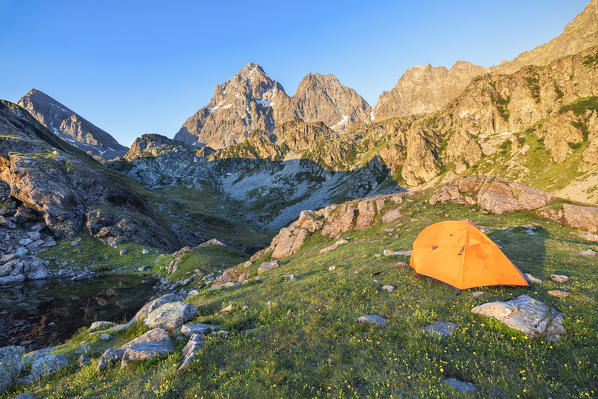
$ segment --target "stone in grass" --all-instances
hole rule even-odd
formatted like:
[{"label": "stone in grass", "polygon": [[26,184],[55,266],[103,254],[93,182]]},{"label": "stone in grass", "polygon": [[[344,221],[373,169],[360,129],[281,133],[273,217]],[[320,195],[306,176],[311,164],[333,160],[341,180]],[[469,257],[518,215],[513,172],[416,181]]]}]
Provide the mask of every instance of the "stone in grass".
[{"label": "stone in grass", "polygon": [[222,328],[218,325],[214,325],[199,323],[194,324],[184,324],[181,328],[181,333],[186,336],[191,336],[197,334],[201,335],[205,335],[214,330],[218,330]]},{"label": "stone in grass", "polygon": [[457,324],[452,322],[442,321],[438,321],[428,326],[424,327],[424,331],[429,334],[433,335],[448,336],[454,333],[455,329],[457,328]]},{"label": "stone in grass", "polygon": [[84,354],[81,354],[78,360],[78,364],[81,366],[87,365],[91,364],[91,361],[89,357],[86,353],[82,353]]},{"label": "stone in grass", "polygon": [[332,265],[334,266],[329,266],[328,270],[330,271],[334,271],[336,268],[336,266]]},{"label": "stone in grass", "polygon": [[472,296],[477,298],[478,297],[482,296],[485,292],[483,291],[477,291],[472,293]]},{"label": "stone in grass", "polygon": [[69,359],[63,354],[56,354],[54,355],[48,355],[37,360],[31,365],[31,372],[29,376],[23,378],[23,383],[31,383],[38,380],[42,377],[53,373],[69,365]]},{"label": "stone in grass", "polygon": [[580,252],[580,255],[588,257],[595,257],[597,254],[597,252],[591,249],[587,249],[585,250]]},{"label": "stone in grass", "polygon": [[395,289],[395,287],[391,285],[384,285],[380,288],[384,291],[389,292],[393,292]]},{"label": "stone in grass", "polygon": [[110,334],[101,334],[100,339],[106,341],[110,340],[111,336]]},{"label": "stone in grass", "polygon": [[198,311],[196,307],[189,303],[176,301],[178,302],[173,302],[167,303],[154,310],[145,318],[144,323],[147,326],[151,328],[158,328],[156,327],[164,328],[168,330],[174,330],[183,325],[187,321],[196,316]]},{"label": "stone in grass", "polygon": [[571,295],[572,294],[568,291],[564,290],[549,290],[547,293],[552,296],[559,298],[565,298]]},{"label": "stone in grass", "polygon": [[[165,344],[159,347],[167,350],[168,344],[173,345],[170,338],[165,330],[160,328],[156,328],[145,333],[139,337],[132,340],[120,347],[113,347],[106,350],[100,358],[97,366],[98,370],[103,370],[111,367],[123,358],[125,353],[129,348],[149,342],[165,342]],[[136,353],[131,353],[127,361],[140,360],[144,357],[136,352],[143,352],[141,351],[151,352],[151,348],[145,348],[143,346],[134,348]],[[155,350],[152,352],[156,356],[165,350],[159,351]],[[149,358],[150,353],[146,353],[147,358]]]},{"label": "stone in grass", "polygon": [[564,316],[562,313],[550,308],[543,302],[525,295],[521,295],[512,300],[504,302],[490,302],[474,307],[471,312],[485,316],[492,317],[510,327],[518,330],[529,336],[543,335],[552,340],[558,340],[559,336],[566,333],[566,331],[562,324]]},{"label": "stone in grass", "polygon": [[158,356],[170,354],[174,352],[174,346],[171,340],[143,342],[131,346],[126,349],[122,357],[121,368],[126,366],[128,363],[137,361],[153,359]]},{"label": "stone in grass", "polygon": [[0,348],[0,393],[1,393],[8,389],[12,383],[13,379],[17,377],[24,367],[22,360],[22,357],[24,352],[24,348],[20,346],[9,346]]},{"label": "stone in grass", "polygon": [[116,326],[116,323],[108,321],[95,321],[97,322],[93,322],[89,328],[90,332],[107,330],[108,329],[112,327]]},{"label": "stone in grass", "polygon": [[119,251],[119,255],[122,256],[126,255],[127,251],[128,250],[122,249]]},{"label": "stone in grass", "polygon": [[388,319],[378,315],[365,315],[358,318],[357,321],[364,323],[376,324],[377,325],[381,327],[383,327],[387,324],[388,320]]},{"label": "stone in grass", "polygon": [[531,274],[529,273],[525,273],[524,276],[529,283],[531,283],[542,284],[543,282],[542,280],[535,277]]},{"label": "stone in grass", "polygon": [[101,371],[102,370],[112,367],[115,363],[121,360],[124,353],[126,349],[118,348],[109,348],[103,353],[98,362],[97,369]]},{"label": "stone in grass", "polygon": [[456,379],[454,378],[448,378],[444,380],[444,383],[449,385],[454,389],[459,392],[466,393],[472,393],[477,391],[477,388],[474,384]]},{"label": "stone in grass", "polygon": [[258,270],[258,274],[260,274],[266,271],[271,270],[272,270],[279,267],[280,265],[279,261],[278,260],[274,260],[276,261],[266,262],[259,266]]},{"label": "stone in grass", "polygon": [[563,283],[568,281],[569,277],[565,275],[551,274],[551,279],[556,282]]},{"label": "stone in grass", "polygon": [[183,362],[179,368],[179,370],[183,370],[189,367],[189,366],[194,359],[199,350],[203,344],[202,336],[198,334],[193,334],[190,338],[188,342],[182,351],[183,358]]},{"label": "stone in grass", "polygon": [[13,399],[34,399],[34,398],[33,394],[29,393],[25,393],[18,395],[12,398]]}]

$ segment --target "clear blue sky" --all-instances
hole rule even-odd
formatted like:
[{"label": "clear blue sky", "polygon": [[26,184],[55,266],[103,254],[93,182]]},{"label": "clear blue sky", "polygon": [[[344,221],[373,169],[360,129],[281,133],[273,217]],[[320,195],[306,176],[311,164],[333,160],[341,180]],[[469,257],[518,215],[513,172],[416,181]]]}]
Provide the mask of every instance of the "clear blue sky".
[{"label": "clear blue sky", "polygon": [[391,89],[405,70],[416,64],[451,65],[459,59],[490,67],[545,42],[561,33],[566,24],[584,9],[587,0],[393,1],[171,1],[121,1],[0,0],[0,97],[15,102],[33,87],[46,92],[129,146],[140,133],[155,132],[172,137],[188,116],[209,102],[216,84],[226,81],[249,61],[259,63],[270,76],[282,84],[290,96],[294,93],[300,81],[308,72],[333,73],[346,85],[355,88],[373,107],[381,91]]}]

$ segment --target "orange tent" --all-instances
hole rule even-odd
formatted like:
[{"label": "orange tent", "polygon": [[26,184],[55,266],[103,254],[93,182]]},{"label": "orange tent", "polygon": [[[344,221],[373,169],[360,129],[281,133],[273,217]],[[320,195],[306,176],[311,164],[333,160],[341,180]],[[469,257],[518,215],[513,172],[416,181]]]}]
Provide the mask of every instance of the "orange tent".
[{"label": "orange tent", "polygon": [[446,221],[433,224],[422,230],[414,242],[409,265],[419,274],[438,280],[461,290],[476,287],[498,285],[529,286],[520,270],[512,264],[494,242],[467,220],[460,221]]}]

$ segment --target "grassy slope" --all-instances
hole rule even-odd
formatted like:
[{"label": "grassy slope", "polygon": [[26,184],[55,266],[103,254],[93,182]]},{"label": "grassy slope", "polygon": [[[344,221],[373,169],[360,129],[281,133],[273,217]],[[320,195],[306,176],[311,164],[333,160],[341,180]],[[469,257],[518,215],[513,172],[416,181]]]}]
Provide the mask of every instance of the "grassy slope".
[{"label": "grassy slope", "polygon": [[[283,260],[281,268],[262,274],[262,281],[220,291],[204,291],[190,300],[200,307],[199,321],[221,324],[230,333],[228,337],[209,337],[192,367],[184,372],[177,372],[183,340],[177,342],[177,352],[169,357],[102,372],[96,372],[95,364],[104,346],[91,349],[93,365],[78,369],[75,365],[28,388],[43,397],[167,398],[302,397],[453,397],[458,395],[440,382],[450,376],[473,382],[480,388],[480,397],[595,397],[598,393],[598,318],[596,311],[598,292],[598,273],[594,259],[579,257],[579,251],[589,247],[597,250],[598,246],[579,239],[571,229],[537,219],[528,212],[504,216],[480,214],[477,210],[454,205],[428,206],[420,198],[404,205],[404,217],[388,225],[377,225],[364,231],[347,233],[353,241],[321,256],[316,252],[331,242],[318,235],[311,237],[297,254]],[[489,234],[519,268],[546,281],[531,291],[523,288],[486,288],[483,297],[474,298],[469,290],[458,296],[452,288],[424,279],[417,279],[410,268],[393,266],[397,259],[375,256],[385,249],[408,249],[419,231],[428,223],[446,219],[470,218],[478,225],[490,226]],[[471,314],[469,309],[483,302],[513,298],[522,293],[529,294],[564,312],[567,335],[558,343],[531,339],[494,321]],[[426,335],[421,328],[437,320],[455,321],[460,326],[452,337],[441,338]],[[547,295],[546,290],[562,286],[550,280],[550,273],[567,274],[571,280],[563,285],[573,293],[571,297],[561,300]],[[385,329],[357,323],[356,317],[374,312],[391,320]],[[502,231],[503,227],[531,223],[541,225],[539,235],[530,235],[520,228]],[[398,288],[392,293],[381,291],[380,284],[393,284]],[[87,338],[83,329],[66,347]],[[218,310],[230,304],[234,306],[232,312],[220,314]],[[127,332],[127,339],[140,334],[142,329]],[[281,275],[296,273],[296,280],[286,280]],[[0,398],[24,391],[23,386]],[[383,231],[389,227],[397,228],[391,235]],[[263,259],[259,259],[251,268],[255,269]],[[125,338],[118,336],[114,339],[124,343]],[[332,273],[327,268],[333,265],[337,268]],[[382,272],[375,277],[369,277],[372,272]]]}]

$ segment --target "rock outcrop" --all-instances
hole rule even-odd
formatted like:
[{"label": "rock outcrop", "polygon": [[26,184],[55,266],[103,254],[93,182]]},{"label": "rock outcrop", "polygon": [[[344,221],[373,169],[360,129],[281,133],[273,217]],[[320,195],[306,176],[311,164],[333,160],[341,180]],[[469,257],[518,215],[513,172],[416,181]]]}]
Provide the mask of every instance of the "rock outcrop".
[{"label": "rock outcrop", "polygon": [[56,238],[73,237],[81,230],[85,230],[107,244],[115,246],[128,241],[169,249],[181,247],[178,239],[165,223],[135,190],[126,178],[103,166],[87,155],[62,141],[47,130],[21,108],[8,102],[1,102],[0,107],[0,126],[5,133],[0,137],[0,179],[9,185],[11,196],[33,212],[41,215],[45,224]]},{"label": "rock outcrop", "polygon": [[36,89],[33,89],[19,100],[18,104],[25,109],[36,119],[49,130],[76,147],[92,155],[95,155],[107,160],[115,158],[123,155],[127,152],[127,148],[121,145],[109,134],[91,123],[76,113],[46,94]]},{"label": "rock outcrop", "polygon": [[549,194],[540,190],[501,178],[484,176],[472,176],[457,179],[453,182],[440,188],[429,198],[429,204],[434,205],[440,203],[456,203],[466,205],[478,205],[483,209],[498,214],[502,214],[541,208],[548,204],[554,198]]}]

